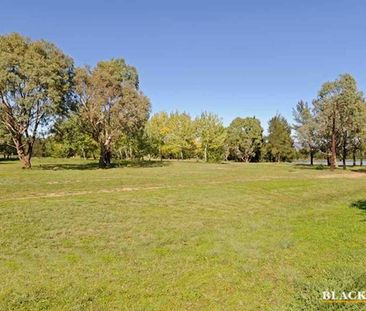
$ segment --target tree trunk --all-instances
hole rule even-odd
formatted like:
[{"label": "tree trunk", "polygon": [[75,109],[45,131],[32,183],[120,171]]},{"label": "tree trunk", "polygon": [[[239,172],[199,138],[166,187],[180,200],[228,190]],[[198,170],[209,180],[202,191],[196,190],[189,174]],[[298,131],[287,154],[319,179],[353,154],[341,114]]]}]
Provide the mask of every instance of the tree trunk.
[{"label": "tree trunk", "polygon": [[356,166],[356,152],[354,149],[353,154],[353,166]]},{"label": "tree trunk", "polygon": [[335,122],[335,118],[333,115],[332,124],[332,129],[331,146],[331,157],[330,162],[331,170],[333,170],[335,169],[337,165],[336,160],[336,133]]},{"label": "tree trunk", "polygon": [[86,153],[84,149],[85,148],[80,149],[82,150],[83,159],[86,160]]},{"label": "tree trunk", "polygon": [[327,162],[327,166],[330,166],[330,158],[329,153],[327,153],[327,157],[326,158]]},{"label": "tree trunk", "polygon": [[28,154],[24,156],[19,159],[23,162],[23,168],[26,169],[30,169],[31,167],[31,158],[30,154]]},{"label": "tree trunk", "polygon": [[132,161],[134,158],[134,154],[133,153],[132,146],[129,146],[129,157]]},{"label": "tree trunk", "polygon": [[363,166],[363,152],[361,152],[360,155],[360,166]]},{"label": "tree trunk", "polygon": [[22,139],[23,138],[19,137],[15,139],[13,139],[17,152],[19,158],[23,164],[23,168],[26,169],[30,169],[31,167],[31,162],[33,147],[33,142],[30,141],[26,144],[28,145],[28,149],[26,150],[22,141]]},{"label": "tree trunk", "polygon": [[207,153],[209,153],[207,151],[208,147],[207,149],[207,144],[205,145],[204,154],[204,161],[207,162],[208,162],[208,157]]},{"label": "tree trunk", "polygon": [[345,171],[346,167],[347,151],[347,147],[346,143],[347,139],[347,134],[344,135],[342,150],[342,158],[343,168]]},{"label": "tree trunk", "polygon": [[313,166],[313,164],[314,154],[312,150],[310,152],[310,165]]},{"label": "tree trunk", "polygon": [[102,143],[101,146],[100,152],[99,167],[102,168],[107,168],[111,166],[111,154],[110,147],[108,144]]}]

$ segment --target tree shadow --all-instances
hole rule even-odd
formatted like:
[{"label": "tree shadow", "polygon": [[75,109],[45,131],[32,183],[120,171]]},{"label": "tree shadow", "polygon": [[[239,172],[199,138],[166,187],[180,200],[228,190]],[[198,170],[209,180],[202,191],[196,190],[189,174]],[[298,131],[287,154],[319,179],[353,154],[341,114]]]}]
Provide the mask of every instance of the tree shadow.
[{"label": "tree shadow", "polygon": [[[71,163],[40,164],[40,165],[34,167],[35,169],[46,170],[51,170],[55,171],[60,170],[93,170],[100,169],[98,162],[89,162],[87,163],[79,163],[75,164]],[[121,162],[114,163],[106,169],[123,168],[127,167],[138,168],[145,168],[162,167],[170,164],[166,162],[156,161],[119,161]]]},{"label": "tree shadow", "polygon": [[356,201],[351,204],[351,207],[361,209],[359,210],[366,211],[366,200],[358,200]]},{"label": "tree shadow", "polygon": [[310,170],[322,170],[329,169],[329,166],[321,164],[316,164],[312,165],[308,164],[302,164],[296,163],[292,165],[297,169]]},{"label": "tree shadow", "polygon": [[0,157],[0,165],[1,163],[14,162],[18,161],[20,160],[16,157],[6,158]]},{"label": "tree shadow", "polygon": [[[329,170],[330,168],[331,167],[325,164],[314,164],[314,165],[299,163],[294,163],[293,166],[297,169],[302,169],[307,170],[305,169],[312,170]],[[350,165],[346,165],[346,167],[347,171],[351,172],[360,173],[366,173],[366,167],[362,167]],[[337,165],[339,166],[335,169],[340,171],[343,170],[343,165]]]},{"label": "tree shadow", "polygon": [[53,171],[62,170],[94,170],[99,168],[98,163],[92,163],[88,162],[88,163],[68,164],[64,163],[46,164],[40,164],[36,166],[33,166],[33,169],[48,170],[55,170]]},{"label": "tree shadow", "polygon": [[366,168],[354,168],[352,171],[352,172],[361,173],[366,173]]},{"label": "tree shadow", "polygon": [[164,167],[172,164],[166,161],[152,160],[140,160],[138,161],[121,161],[115,164],[115,167],[126,167],[141,168],[145,168]]}]

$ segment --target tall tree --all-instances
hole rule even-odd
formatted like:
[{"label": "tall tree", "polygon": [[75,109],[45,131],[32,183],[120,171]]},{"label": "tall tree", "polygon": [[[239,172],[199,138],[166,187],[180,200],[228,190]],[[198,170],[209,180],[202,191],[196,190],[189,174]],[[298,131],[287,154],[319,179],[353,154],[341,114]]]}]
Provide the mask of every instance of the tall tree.
[{"label": "tall tree", "polygon": [[139,130],[147,120],[150,109],[150,101],[139,90],[138,75],[135,68],[126,64],[123,59],[111,59],[113,60],[99,62],[94,69],[86,68],[79,68],[76,72],[76,87],[77,97],[80,103],[79,112],[84,123],[84,127],[91,135],[95,141],[100,147],[100,159],[99,163],[100,167],[109,167],[111,163],[112,149],[112,142],[118,139],[122,134]]},{"label": "tall tree", "polygon": [[280,115],[276,115],[269,121],[269,125],[267,141],[267,150],[268,156],[270,160],[278,162],[283,161],[289,161],[293,159],[294,153],[294,146],[293,141],[291,137],[291,128],[289,124],[285,118]]},{"label": "tall tree", "polygon": [[262,145],[263,139],[263,128],[262,128],[259,120],[254,117],[240,118],[238,117],[232,121],[227,130],[227,134],[226,143],[228,147],[230,157],[240,161],[248,162],[257,155],[259,154]]},{"label": "tall tree", "polygon": [[295,108],[293,110],[293,114],[295,122],[294,126],[293,126],[296,132],[296,136],[297,140],[301,146],[303,148],[309,153],[310,159],[310,165],[314,165],[313,164],[314,155],[317,150],[318,146],[317,133],[317,126],[315,118],[307,102],[299,101]]},{"label": "tall tree", "polygon": [[361,112],[363,101],[363,95],[357,88],[357,84],[354,78],[348,74],[342,74],[337,80],[324,83],[320,90],[317,98],[314,102],[315,109],[317,116],[317,120],[322,136],[330,136],[331,165],[331,169],[335,169],[337,165],[336,157],[338,146],[339,146],[342,155],[343,167],[346,168],[346,160],[351,133],[354,127],[355,118]]},{"label": "tall tree", "polygon": [[195,123],[196,137],[198,141],[199,149],[203,154],[204,160],[206,163],[209,159],[210,153],[215,151],[222,147],[226,137],[225,129],[223,125],[222,121],[217,115],[207,112],[203,112],[200,117],[196,118]]},{"label": "tall tree", "polygon": [[68,108],[73,72],[73,61],[54,45],[42,40],[33,41],[18,34],[14,33],[9,35],[0,36],[0,121],[5,125],[6,129],[11,136],[19,157],[25,168],[30,168],[33,148],[40,127],[45,128],[54,118],[56,114],[64,112]]}]

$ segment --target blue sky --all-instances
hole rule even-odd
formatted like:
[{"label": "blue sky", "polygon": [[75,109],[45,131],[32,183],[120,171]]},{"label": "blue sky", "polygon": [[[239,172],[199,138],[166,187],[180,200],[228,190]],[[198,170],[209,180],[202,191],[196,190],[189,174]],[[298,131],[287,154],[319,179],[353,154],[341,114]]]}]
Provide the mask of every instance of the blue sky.
[{"label": "blue sky", "polygon": [[358,81],[360,89],[366,91],[366,42],[365,38],[366,22],[366,0],[244,0],[240,1],[226,0],[144,1],[140,0],[120,1],[69,1],[30,1],[2,0],[0,15],[0,33],[19,32],[34,39],[43,38],[55,43],[75,60],[77,65],[94,65],[100,60],[122,57],[139,70],[142,91],[151,99],[153,112],[163,110],[170,111],[178,109],[196,115],[206,110],[219,114],[227,125],[236,116],[258,116],[266,128],[268,119],[276,113],[281,113],[291,121],[293,106],[301,99],[311,101],[316,95],[322,83],[346,72],[353,74]]}]

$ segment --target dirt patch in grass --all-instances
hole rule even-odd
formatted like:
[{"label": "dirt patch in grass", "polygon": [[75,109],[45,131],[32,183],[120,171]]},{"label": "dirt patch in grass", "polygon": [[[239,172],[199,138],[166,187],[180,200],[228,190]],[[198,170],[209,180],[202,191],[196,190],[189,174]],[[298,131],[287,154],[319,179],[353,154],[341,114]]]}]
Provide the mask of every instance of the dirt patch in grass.
[{"label": "dirt patch in grass", "polygon": [[318,176],[318,178],[325,179],[342,178],[355,179],[364,178],[366,177],[366,173],[333,173],[329,174]]},{"label": "dirt patch in grass", "polygon": [[16,198],[12,198],[12,200],[29,200],[31,199],[50,198],[64,197],[71,196],[75,196],[92,194],[99,193],[106,193],[127,192],[133,191],[148,190],[153,190],[160,189],[169,188],[169,186],[160,187],[156,186],[158,187],[126,187],[122,188],[106,189],[102,189],[95,191],[85,191],[63,192],[53,192],[45,194],[28,196]]}]

